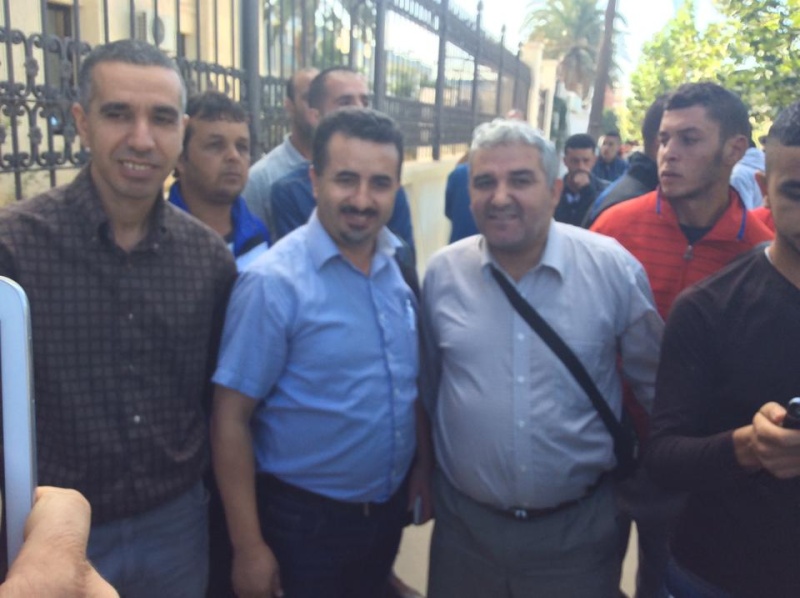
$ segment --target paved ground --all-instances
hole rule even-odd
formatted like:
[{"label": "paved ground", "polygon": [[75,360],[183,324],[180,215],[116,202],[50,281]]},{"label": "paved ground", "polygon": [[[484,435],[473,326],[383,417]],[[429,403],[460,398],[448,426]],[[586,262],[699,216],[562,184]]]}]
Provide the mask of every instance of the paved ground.
[{"label": "paved ground", "polygon": [[[395,565],[395,571],[402,580],[424,594],[427,582],[428,547],[433,524],[429,523],[418,527],[406,527],[398,558]],[[633,596],[636,565],[636,539],[634,530],[623,568],[622,590],[629,596]]]}]

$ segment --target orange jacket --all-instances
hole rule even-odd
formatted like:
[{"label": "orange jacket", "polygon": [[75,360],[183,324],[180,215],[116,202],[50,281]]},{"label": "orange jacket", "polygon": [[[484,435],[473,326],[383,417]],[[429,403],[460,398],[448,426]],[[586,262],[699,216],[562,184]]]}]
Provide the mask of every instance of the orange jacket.
[{"label": "orange jacket", "polygon": [[598,217],[590,229],[615,238],[641,262],[649,278],[659,313],[665,320],[677,295],[684,289],[717,271],[737,256],[758,244],[773,239],[773,233],[761,222],[746,210],[736,192],[731,189],[731,198],[729,206],[710,231],[694,245],[689,244],[679,225],[676,215],[670,203],[661,196],[658,190],[609,208]]}]

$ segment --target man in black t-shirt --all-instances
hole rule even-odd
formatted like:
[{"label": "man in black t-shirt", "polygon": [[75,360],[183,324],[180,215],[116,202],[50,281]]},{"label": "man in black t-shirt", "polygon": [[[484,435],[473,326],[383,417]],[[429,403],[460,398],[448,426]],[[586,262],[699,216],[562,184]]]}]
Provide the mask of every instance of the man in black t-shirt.
[{"label": "man in black t-shirt", "polygon": [[666,487],[690,492],[672,541],[673,558],[668,575],[668,589],[675,598],[699,595],[785,598],[795,597],[800,586],[800,541],[800,431],[782,428],[787,400],[800,394],[800,368],[796,367],[800,346],[800,102],[779,114],[767,138],[767,174],[758,178],[775,216],[776,239],[768,249],[757,248],[683,294],[675,303],[666,327],[657,384],[652,436],[647,461],[655,478]]}]

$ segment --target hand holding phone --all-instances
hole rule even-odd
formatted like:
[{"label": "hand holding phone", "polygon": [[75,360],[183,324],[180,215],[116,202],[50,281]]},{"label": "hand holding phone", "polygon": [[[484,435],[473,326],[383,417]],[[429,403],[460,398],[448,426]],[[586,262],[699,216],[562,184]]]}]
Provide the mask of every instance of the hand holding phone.
[{"label": "hand holding phone", "polygon": [[5,475],[4,513],[6,524],[7,557],[10,564],[16,557],[22,545],[25,522],[33,504],[35,489],[37,485],[33,391],[33,376],[31,342],[31,327],[28,300],[22,288],[15,282],[0,276],[0,375],[2,379],[3,440]]},{"label": "hand holding phone", "polygon": [[790,399],[786,406],[787,413],[783,421],[783,427],[790,429],[800,429],[800,397],[795,397]]}]

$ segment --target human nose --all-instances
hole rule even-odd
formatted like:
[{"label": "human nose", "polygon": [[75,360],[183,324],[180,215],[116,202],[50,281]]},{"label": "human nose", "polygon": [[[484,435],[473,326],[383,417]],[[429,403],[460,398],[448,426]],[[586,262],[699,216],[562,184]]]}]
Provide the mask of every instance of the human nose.
[{"label": "human nose", "polygon": [[371,189],[368,181],[363,181],[356,185],[353,195],[351,199],[351,204],[358,209],[363,209],[367,207],[371,204]]},{"label": "human nose", "polygon": [[491,203],[497,206],[501,206],[506,204],[510,202],[509,193],[509,188],[508,184],[504,181],[498,181],[498,182],[491,197]]},{"label": "human nose", "polygon": [[129,137],[129,144],[132,149],[139,152],[146,152],[152,150],[155,145],[154,137],[151,124],[147,118],[136,118],[133,123],[133,128]]},{"label": "human nose", "polygon": [[660,143],[658,153],[659,158],[666,161],[674,160],[677,156],[677,141],[673,138],[669,139],[663,140]]}]

